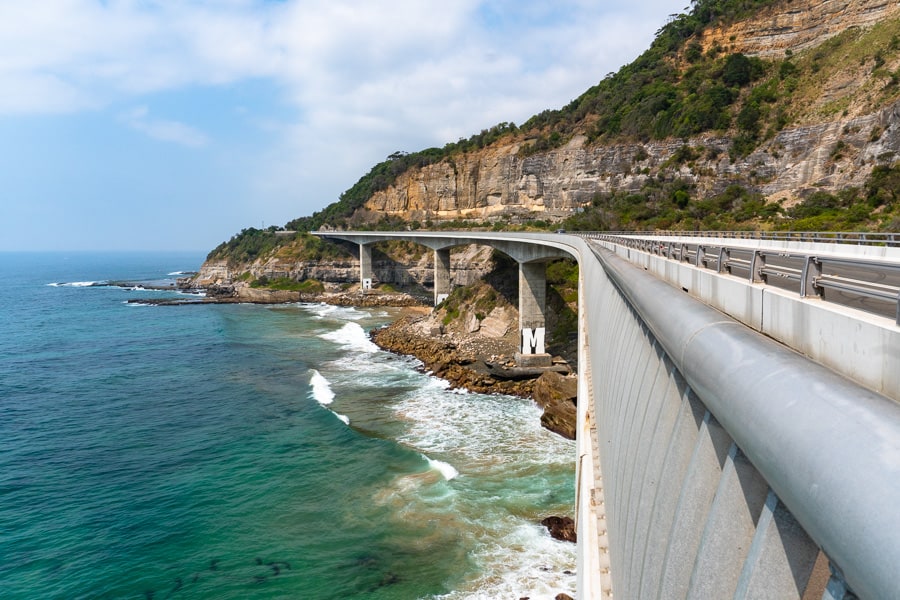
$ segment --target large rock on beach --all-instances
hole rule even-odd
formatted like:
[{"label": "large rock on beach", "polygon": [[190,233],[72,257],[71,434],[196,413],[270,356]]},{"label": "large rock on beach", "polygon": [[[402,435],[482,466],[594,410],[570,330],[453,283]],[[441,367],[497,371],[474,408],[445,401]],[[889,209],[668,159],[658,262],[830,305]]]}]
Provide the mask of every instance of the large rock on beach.
[{"label": "large rock on beach", "polygon": [[569,517],[551,516],[542,520],[540,524],[547,528],[551,536],[555,539],[577,543],[577,537],[574,520]]},{"label": "large rock on beach", "polygon": [[546,371],[535,381],[533,397],[536,403],[544,409],[541,420],[543,426],[569,439],[575,439],[577,418],[577,379],[571,376],[567,377],[553,371]]}]

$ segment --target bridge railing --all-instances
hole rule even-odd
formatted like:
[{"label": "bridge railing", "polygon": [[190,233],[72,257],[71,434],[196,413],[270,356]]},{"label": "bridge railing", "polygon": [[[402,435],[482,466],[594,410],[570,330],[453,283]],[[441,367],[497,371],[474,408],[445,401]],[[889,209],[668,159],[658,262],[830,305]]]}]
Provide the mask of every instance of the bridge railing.
[{"label": "bridge railing", "polygon": [[670,236],[756,240],[788,241],[812,243],[859,244],[871,245],[900,246],[900,233],[888,232],[821,232],[799,231],[718,231],[714,230],[694,231],[668,230],[654,230],[652,231],[631,231],[585,232],[591,234],[599,234],[621,236],[635,236],[652,237]]},{"label": "bridge railing", "polygon": [[896,576],[900,553],[900,406],[717,312],[602,247],[591,245],[602,269],[586,264],[584,276],[593,278],[585,309],[594,316],[588,325],[596,425],[615,596],[633,598],[809,598],[811,592],[824,599],[900,597],[900,581]]},{"label": "bridge railing", "polygon": [[[689,232],[690,238],[680,241],[645,233],[638,234],[596,233],[579,233],[586,238],[607,241],[721,273],[743,277],[752,283],[772,285],[794,291],[801,297],[814,297],[891,318],[900,326],[900,262],[838,256],[812,252],[804,252],[702,243],[691,239],[696,235],[721,238],[726,236],[704,235],[730,233],[735,237],[747,233],[762,235],[758,232]],[[810,241],[820,241],[830,234],[810,234]],[[851,235],[864,235],[900,238],[900,234],[860,234]],[[757,237],[751,239],[784,239]]]}]

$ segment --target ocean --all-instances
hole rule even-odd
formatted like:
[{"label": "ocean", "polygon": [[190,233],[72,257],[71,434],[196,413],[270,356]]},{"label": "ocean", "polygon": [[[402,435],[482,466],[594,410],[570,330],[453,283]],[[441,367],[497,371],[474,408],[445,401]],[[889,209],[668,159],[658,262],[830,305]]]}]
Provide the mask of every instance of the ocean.
[{"label": "ocean", "polygon": [[552,598],[561,591],[574,596],[575,546],[552,539],[538,521],[546,516],[573,514],[575,443],[542,429],[538,409],[530,400],[462,392],[420,370],[417,360],[381,351],[368,340],[367,331],[396,319],[395,310],[342,308],[324,305],[206,305],[158,306],[127,303],[129,299],[175,296],[179,293],[98,284],[114,281],[169,283],[181,272],[198,268],[204,256],[184,253],[0,253],[0,597],[7,599],[86,598],[183,599],[401,599]]}]

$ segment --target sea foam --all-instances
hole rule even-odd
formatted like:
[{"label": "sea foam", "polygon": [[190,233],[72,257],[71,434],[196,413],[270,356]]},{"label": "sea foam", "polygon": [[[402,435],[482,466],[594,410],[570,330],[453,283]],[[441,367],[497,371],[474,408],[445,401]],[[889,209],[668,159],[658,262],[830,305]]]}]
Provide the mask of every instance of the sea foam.
[{"label": "sea foam", "polygon": [[301,306],[319,319],[324,319],[326,318],[343,321],[353,321],[367,316],[369,314],[353,307],[346,307],[322,303],[314,304],[308,303]]},{"label": "sea foam", "polygon": [[543,527],[518,519],[509,521],[496,539],[489,538],[479,542],[472,555],[483,567],[482,574],[459,590],[437,597],[441,600],[492,600],[499,597],[506,598],[528,597],[534,600],[552,600],[560,591],[574,595],[576,584],[574,566],[576,561],[574,544],[553,539]]},{"label": "sea foam", "polygon": [[360,352],[373,353],[379,350],[378,346],[370,340],[362,326],[355,322],[348,322],[338,330],[327,333],[320,336],[322,338],[339,344],[349,350],[354,350]]},{"label": "sea foam", "polygon": [[441,473],[445,480],[449,481],[457,477],[459,474],[458,470],[448,463],[427,457],[426,455],[422,454],[423,457],[428,463],[431,468],[436,470]]},{"label": "sea foam", "polygon": [[84,287],[101,286],[106,285],[107,281],[76,281],[74,282],[56,282],[47,284],[48,286],[55,287]]},{"label": "sea foam", "polygon": [[320,374],[317,370],[313,369],[311,378],[310,379],[310,385],[312,389],[312,395],[314,399],[322,405],[328,405],[333,402],[335,395],[327,379]]}]

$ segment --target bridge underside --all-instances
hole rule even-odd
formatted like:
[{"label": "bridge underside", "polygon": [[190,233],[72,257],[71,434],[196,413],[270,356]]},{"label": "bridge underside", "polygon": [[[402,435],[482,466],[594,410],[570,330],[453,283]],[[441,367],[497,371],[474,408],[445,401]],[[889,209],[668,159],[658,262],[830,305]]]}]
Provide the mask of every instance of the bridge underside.
[{"label": "bridge underside", "polygon": [[450,250],[455,247],[473,244],[489,245],[516,260],[519,266],[519,319],[520,341],[517,362],[531,366],[550,365],[550,357],[546,352],[545,338],[546,326],[546,262],[561,258],[573,258],[572,252],[559,248],[503,239],[475,238],[422,234],[334,233],[319,233],[323,237],[352,242],[359,245],[360,257],[360,284],[363,292],[373,286],[372,247],[375,243],[398,239],[422,244],[432,249],[434,254],[434,301],[436,306],[444,301],[452,291],[450,259]]}]

